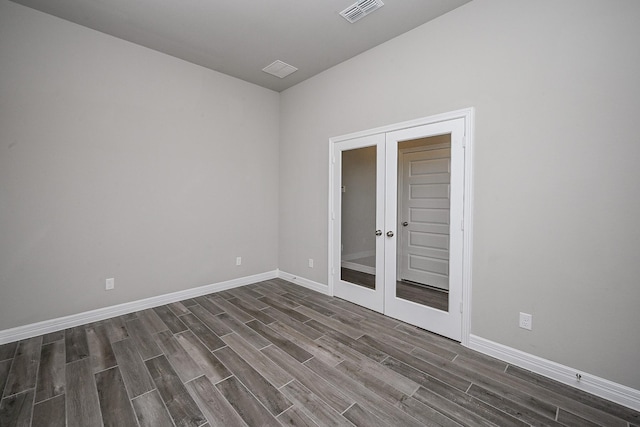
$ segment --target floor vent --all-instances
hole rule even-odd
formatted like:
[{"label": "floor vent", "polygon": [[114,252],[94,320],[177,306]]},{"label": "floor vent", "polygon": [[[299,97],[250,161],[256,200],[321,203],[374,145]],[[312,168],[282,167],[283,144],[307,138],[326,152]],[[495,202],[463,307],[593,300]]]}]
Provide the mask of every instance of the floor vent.
[{"label": "floor vent", "polygon": [[380,0],[361,0],[347,8],[339,14],[351,23],[355,22],[383,6],[385,4]]},{"label": "floor vent", "polygon": [[289,75],[298,70],[299,69],[282,61],[277,60],[272,63],[266,67],[261,70],[265,72],[273,75],[280,78],[283,78]]}]

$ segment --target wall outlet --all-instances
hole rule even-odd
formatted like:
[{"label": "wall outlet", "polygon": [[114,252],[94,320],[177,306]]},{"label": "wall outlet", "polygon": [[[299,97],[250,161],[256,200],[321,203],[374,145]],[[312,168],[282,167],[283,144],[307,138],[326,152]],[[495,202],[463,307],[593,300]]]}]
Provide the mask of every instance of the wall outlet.
[{"label": "wall outlet", "polygon": [[113,290],[115,286],[115,279],[113,278],[107,278],[105,282],[105,290]]},{"label": "wall outlet", "polygon": [[314,260],[310,258],[308,261],[308,264],[309,268],[313,268],[314,266]]},{"label": "wall outlet", "polygon": [[240,257],[236,257],[236,266],[240,266],[242,263],[242,258]]},{"label": "wall outlet", "polygon": [[532,315],[530,314],[520,312],[519,319],[519,327],[528,330],[532,330]]}]

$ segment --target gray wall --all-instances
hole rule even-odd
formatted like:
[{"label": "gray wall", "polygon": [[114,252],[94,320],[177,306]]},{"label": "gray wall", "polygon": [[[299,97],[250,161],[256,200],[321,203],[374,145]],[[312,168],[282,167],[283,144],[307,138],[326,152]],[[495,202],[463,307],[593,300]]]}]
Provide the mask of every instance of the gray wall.
[{"label": "gray wall", "polygon": [[[638,368],[640,311],[640,265],[638,261],[640,202],[638,195],[640,147],[636,124],[640,115],[640,25],[640,2],[629,0],[559,1],[476,0],[440,18],[327,71],[282,93],[281,101],[280,188],[280,269],[327,284],[328,141],[331,137],[471,106],[476,107],[475,204],[472,315],[472,334],[639,389],[640,372]],[[519,311],[533,313],[533,331],[529,332],[517,327]],[[307,257],[316,259],[315,269],[306,267]]]},{"label": "gray wall", "polygon": [[366,147],[357,149],[344,151],[342,155],[342,171],[341,175],[342,185],[347,190],[342,193],[341,216],[342,260],[350,260],[371,256],[375,257],[376,243],[375,239],[376,217],[376,147]]},{"label": "gray wall", "polygon": [[[279,94],[2,0],[0,4],[0,330],[89,310],[277,269]],[[104,284],[107,277],[115,277],[116,289],[105,293]],[[243,256],[243,266],[235,267],[235,256]]]}]

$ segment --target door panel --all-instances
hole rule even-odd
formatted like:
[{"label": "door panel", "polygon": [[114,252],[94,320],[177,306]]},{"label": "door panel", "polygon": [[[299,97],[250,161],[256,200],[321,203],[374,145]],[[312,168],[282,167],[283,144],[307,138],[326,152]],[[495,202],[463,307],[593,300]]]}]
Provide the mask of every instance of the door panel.
[{"label": "door panel", "polygon": [[338,272],[338,279],[334,285],[334,295],[352,301],[378,312],[383,312],[384,248],[382,239],[376,235],[376,230],[381,230],[383,225],[384,187],[384,135],[375,135],[336,144],[334,152],[336,163],[334,170],[334,181],[337,185],[334,194],[334,207],[339,216],[338,226],[334,228],[334,241],[339,242],[339,250],[335,250],[334,270]]},{"label": "door panel", "polygon": [[447,199],[449,195],[449,184],[433,184],[415,183],[410,185],[409,195],[412,200],[418,201],[422,199]]},{"label": "door panel", "polygon": [[408,245],[413,248],[420,248],[424,252],[426,256],[443,259],[448,259],[448,253],[449,239],[448,226],[446,232],[439,234],[408,230]]},{"label": "door panel", "polygon": [[[410,165],[409,176],[416,176],[427,175],[436,179],[430,182],[444,182],[449,183],[450,167],[450,150],[446,150],[430,150],[427,154],[427,159],[432,158],[432,160],[410,160]],[[443,179],[445,181],[439,181],[439,179]],[[434,158],[437,156],[442,158]]]},{"label": "door panel", "polygon": [[410,255],[409,261],[409,265],[410,269],[416,270],[425,271],[429,274],[436,276],[438,275],[446,277],[448,274],[448,260],[444,259],[439,260],[434,258],[424,256],[416,255]]},{"label": "door panel", "polygon": [[[387,201],[396,200],[395,206],[387,206],[385,212],[386,228],[395,227],[398,231],[397,241],[385,246],[385,314],[459,341],[462,333],[462,319],[460,310],[462,299],[462,229],[451,224],[461,224],[463,216],[464,154],[462,143],[464,132],[464,121],[460,119],[386,133],[386,152],[387,156],[386,189]],[[434,144],[419,146],[416,141],[433,137]],[[432,298],[439,303],[424,302]],[[437,146],[436,139],[445,146]],[[406,291],[407,286],[411,288],[411,292]]]},{"label": "door panel", "polygon": [[441,203],[429,203],[429,208],[421,207],[410,207],[408,219],[412,222],[421,224],[427,227],[431,227],[435,232],[442,231],[443,228],[448,229],[449,225],[449,213],[442,210],[448,208],[448,201]]}]

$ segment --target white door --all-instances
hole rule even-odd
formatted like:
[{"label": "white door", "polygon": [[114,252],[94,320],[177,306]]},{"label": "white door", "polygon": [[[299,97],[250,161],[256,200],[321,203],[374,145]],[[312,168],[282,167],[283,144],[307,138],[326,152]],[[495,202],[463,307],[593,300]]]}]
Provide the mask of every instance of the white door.
[{"label": "white door", "polygon": [[379,312],[383,312],[384,286],[384,239],[380,238],[384,224],[384,176],[385,140],[384,133],[336,143],[333,151],[335,190],[333,194],[334,215],[333,240],[338,246],[333,252],[331,263],[334,273],[334,295]]},{"label": "white door", "polygon": [[[435,123],[361,137],[345,139],[332,144],[332,201],[330,226],[332,230],[331,267],[330,272],[334,295],[406,322],[459,341],[462,337],[463,239],[462,227],[464,200],[464,118],[456,118]],[[404,277],[412,282],[400,281],[406,273],[398,261],[400,251],[397,244],[407,239],[416,246],[407,252],[406,259],[414,258],[413,268],[408,262],[406,271],[418,270],[415,276]],[[428,138],[445,138],[451,147],[431,149],[429,154],[411,154]],[[398,160],[406,154],[413,161],[413,172],[406,175]],[[431,288],[437,288],[434,299],[443,296],[437,303],[431,301],[434,294],[417,285],[424,282],[429,275]],[[402,195],[406,180],[411,195],[404,204]],[[399,232],[407,235],[399,239]]]},{"label": "white door", "polygon": [[441,143],[436,139],[435,143],[413,148],[399,149],[398,196],[399,229],[398,244],[398,280],[411,282],[444,290],[449,290],[449,239],[450,217],[450,177],[451,155],[450,143]]},{"label": "white door", "polygon": [[[393,236],[386,239],[385,250],[385,297],[384,314],[453,339],[460,342],[462,334],[463,236],[462,230],[464,199],[464,150],[463,146],[464,130],[464,119],[456,119],[437,123],[386,133],[386,167],[385,222],[387,231],[393,231]],[[436,205],[446,211],[447,200],[449,213],[448,225],[449,231],[448,244],[440,243],[440,246],[448,246],[448,260],[430,261],[426,256],[420,258],[422,268],[434,270],[449,282],[446,303],[442,306],[429,305],[404,293],[403,287],[408,285],[398,281],[398,268],[397,264],[398,244],[397,234],[404,221],[398,214],[398,150],[402,147],[403,143],[442,135],[450,135],[450,183],[428,182],[418,185],[415,189],[416,198],[432,199],[425,205],[435,209]],[[438,226],[438,221],[434,222],[425,226]],[[436,219],[439,215],[432,211],[432,218]],[[429,293],[428,291],[417,288],[417,292]]]}]

